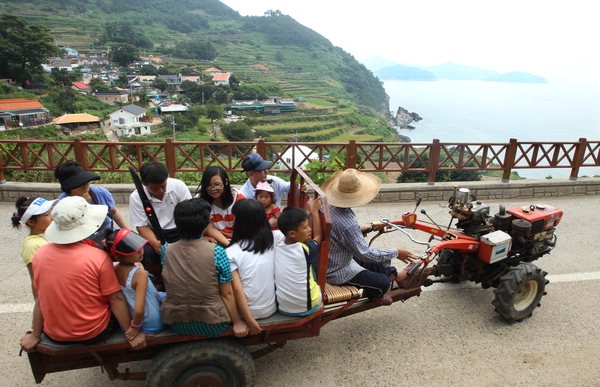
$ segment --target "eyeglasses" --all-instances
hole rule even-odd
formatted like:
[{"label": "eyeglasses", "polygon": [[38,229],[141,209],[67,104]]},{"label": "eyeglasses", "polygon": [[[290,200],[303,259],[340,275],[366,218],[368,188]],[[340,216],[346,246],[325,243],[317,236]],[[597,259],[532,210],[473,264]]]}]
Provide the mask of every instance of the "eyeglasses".
[{"label": "eyeglasses", "polygon": [[219,183],[218,184],[214,184],[210,185],[207,186],[207,190],[219,190],[223,188],[224,186],[223,184]]}]

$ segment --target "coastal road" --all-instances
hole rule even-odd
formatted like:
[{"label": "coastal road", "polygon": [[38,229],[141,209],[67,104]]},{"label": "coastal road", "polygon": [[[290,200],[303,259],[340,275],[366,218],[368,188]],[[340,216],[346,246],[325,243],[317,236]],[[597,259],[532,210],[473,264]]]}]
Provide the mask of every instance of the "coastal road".
[{"label": "coastal road", "polygon": [[[288,342],[285,347],[256,360],[256,386],[368,386],[401,385],[422,386],[441,385],[464,386],[600,386],[600,297],[600,233],[598,224],[600,195],[576,198],[552,198],[528,201],[519,200],[503,201],[509,207],[543,202],[564,210],[565,214],[558,228],[558,247],[550,254],[535,262],[549,273],[548,293],[530,319],[511,325],[499,319],[492,307],[493,292],[470,284],[452,284],[436,285],[426,289],[421,296],[331,322],[323,328],[319,337]],[[0,203],[0,239],[4,252],[0,258],[2,268],[0,302],[1,386],[32,386],[34,382],[26,356],[19,357],[18,340],[30,326],[32,299],[28,274],[20,259],[20,244],[26,233],[11,229],[9,220],[13,210],[12,203]],[[46,375],[43,386],[142,386],[141,382],[111,382],[98,367]],[[395,218],[414,207],[409,203],[370,204],[356,211],[362,223],[384,217]],[[423,251],[399,232],[382,236],[376,243],[377,247],[403,246],[418,252]],[[425,202],[421,207],[442,225],[448,222],[447,208],[433,202]],[[129,364],[132,371],[148,369],[149,361]],[[500,202],[491,200],[492,212],[496,211]]]}]

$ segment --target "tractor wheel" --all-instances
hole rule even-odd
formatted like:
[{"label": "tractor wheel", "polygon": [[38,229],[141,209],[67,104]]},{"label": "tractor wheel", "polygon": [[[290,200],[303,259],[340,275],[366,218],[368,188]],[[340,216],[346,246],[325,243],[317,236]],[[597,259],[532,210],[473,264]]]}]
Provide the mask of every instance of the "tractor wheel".
[{"label": "tractor wheel", "polygon": [[500,277],[497,288],[494,290],[495,298],[492,303],[495,307],[495,311],[501,315],[505,320],[511,322],[521,322],[522,320],[531,316],[534,309],[540,305],[540,299],[545,294],[545,286],[549,281],[545,279],[547,273],[531,263],[523,263],[515,267],[511,267],[505,274]]},{"label": "tractor wheel", "polygon": [[242,345],[232,340],[220,339],[218,340],[205,340],[184,344],[177,345],[161,352],[154,360],[146,380],[146,386],[153,387],[230,386],[252,386],[254,382],[255,370],[253,359],[249,351]]}]

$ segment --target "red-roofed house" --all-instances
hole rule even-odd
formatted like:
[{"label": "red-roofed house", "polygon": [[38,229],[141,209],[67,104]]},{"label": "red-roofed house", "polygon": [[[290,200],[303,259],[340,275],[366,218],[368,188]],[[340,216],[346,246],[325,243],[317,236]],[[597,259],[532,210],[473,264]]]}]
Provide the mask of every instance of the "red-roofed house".
[{"label": "red-roofed house", "polygon": [[147,61],[151,61],[157,63],[161,63],[162,61],[163,60],[159,57],[150,56],[148,57],[140,57],[141,60]]},{"label": "red-roofed house", "polygon": [[206,74],[213,76],[218,73],[219,73],[223,72],[219,69],[215,67],[211,67],[206,69],[205,70],[204,68],[203,73]]},{"label": "red-roofed house", "polygon": [[73,88],[80,91],[91,91],[91,87],[88,85],[82,82],[72,82]]},{"label": "red-roofed house", "polygon": [[20,98],[14,99],[0,99],[0,130],[12,129],[22,127],[30,127],[50,124],[49,110],[44,107],[39,101]]},{"label": "red-roofed house", "polygon": [[230,79],[231,73],[227,72],[228,73],[218,73],[214,75],[212,79],[213,83],[215,86],[224,85],[229,85],[229,81]]}]

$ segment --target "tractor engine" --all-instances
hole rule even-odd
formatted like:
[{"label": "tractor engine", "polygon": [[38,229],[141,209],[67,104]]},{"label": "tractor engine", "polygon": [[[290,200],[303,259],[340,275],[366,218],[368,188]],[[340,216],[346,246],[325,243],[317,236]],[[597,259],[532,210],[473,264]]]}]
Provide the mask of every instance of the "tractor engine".
[{"label": "tractor engine", "polygon": [[457,219],[456,226],[464,231],[467,235],[477,238],[480,242],[478,257],[481,261],[491,264],[502,260],[530,262],[551,251],[555,247],[556,238],[554,231],[562,217],[563,211],[547,205],[539,204],[522,207],[518,207],[506,210],[502,204],[498,213],[490,216],[490,206],[477,201],[466,188],[457,188],[454,195],[449,202],[450,214]]}]

